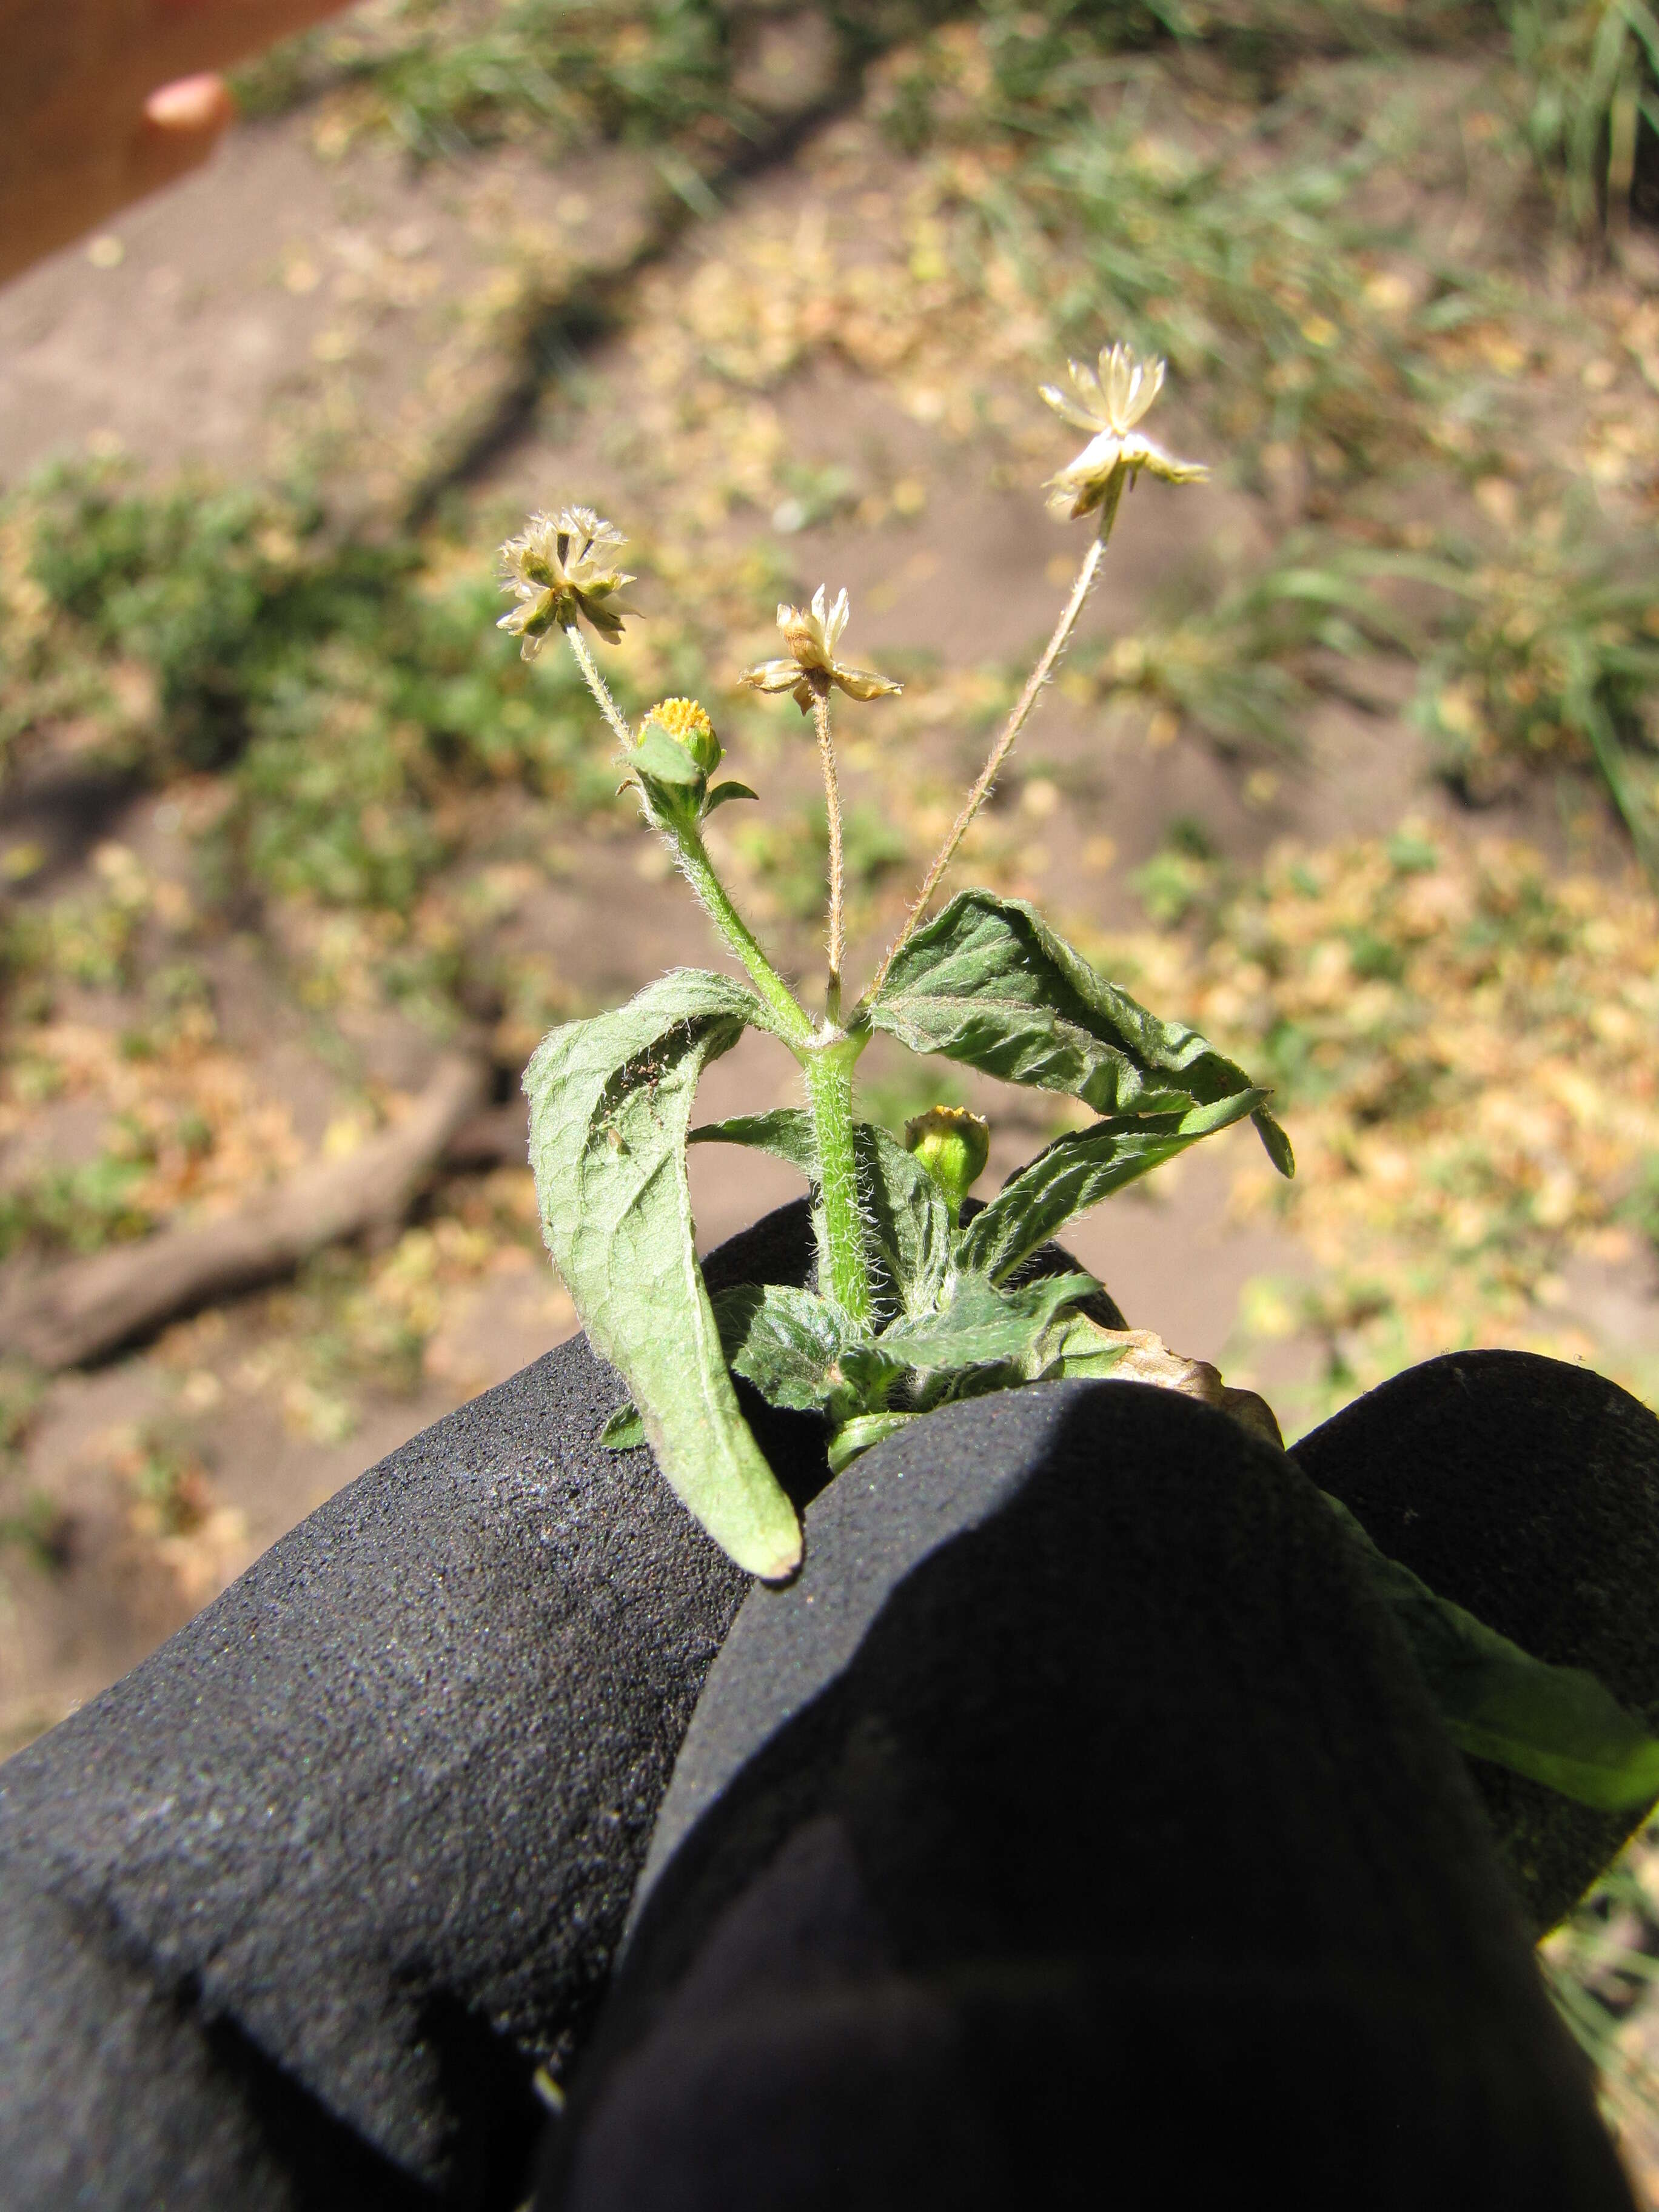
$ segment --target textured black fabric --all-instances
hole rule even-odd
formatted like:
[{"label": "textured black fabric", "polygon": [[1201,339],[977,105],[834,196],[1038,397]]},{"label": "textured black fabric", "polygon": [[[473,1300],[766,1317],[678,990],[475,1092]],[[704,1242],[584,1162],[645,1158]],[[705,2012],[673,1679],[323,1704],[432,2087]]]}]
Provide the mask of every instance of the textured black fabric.
[{"label": "textured black fabric", "polygon": [[947,1410],[860,1461],[810,1509],[805,1571],[787,1591],[753,1590],[711,1673],[665,1805],[647,1893],[537,2201],[542,2212],[870,2212],[870,2208],[1261,2200],[1326,2207],[1629,2208],[1577,2053],[1544,1997],[1469,1784],[1392,1624],[1370,1598],[1342,1531],[1293,1464],[1219,1415],[1165,1392],[1109,1383],[1042,1386]]},{"label": "textured black fabric", "polygon": [[[0,2164],[7,2207],[185,2208],[396,2202],[413,2185],[453,2204],[484,2203],[509,2188],[538,2124],[526,2057],[578,2038],[596,2001],[662,1792],[702,1680],[748,1585],[672,1498],[646,1450],[616,1455],[596,1441],[623,1389],[578,1339],[434,1425],[319,1509],[134,1674],[0,1768]],[[709,1262],[715,1284],[801,1267],[804,1207],[735,1239]],[[386,2164],[368,2195],[356,2136]]]},{"label": "textured black fabric", "polygon": [[[1298,1443],[1292,1455],[1320,1486],[1344,1501],[1384,1552],[1540,1658],[1589,1669],[1631,1710],[1659,1724],[1659,1417],[1594,1371],[1523,1352],[1462,1352],[1423,1364],[1365,1395]],[[1554,1924],[1601,1871],[1638,1818],[1599,1814],[1486,1761],[1469,1765],[1535,1933]]]}]

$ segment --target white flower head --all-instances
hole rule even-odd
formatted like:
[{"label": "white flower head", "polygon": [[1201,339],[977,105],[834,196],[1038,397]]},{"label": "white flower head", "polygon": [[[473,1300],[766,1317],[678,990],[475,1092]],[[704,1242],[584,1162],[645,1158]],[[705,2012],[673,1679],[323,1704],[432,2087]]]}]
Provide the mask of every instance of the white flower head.
[{"label": "white flower head", "polygon": [[1132,348],[1120,343],[1101,351],[1097,370],[1073,360],[1069,365],[1074,395],[1052,385],[1040,387],[1042,398],[1072,427],[1091,433],[1091,442],[1049,482],[1051,511],[1064,520],[1075,520],[1103,505],[1126,477],[1131,483],[1143,469],[1168,482],[1180,483],[1203,480],[1208,472],[1203,465],[1180,461],[1137,428],[1162,389],[1167,365],[1162,359],[1139,360]]},{"label": "white flower head", "polygon": [[622,616],[634,612],[613,597],[635,578],[615,567],[615,557],[625,542],[618,530],[589,509],[580,506],[563,507],[556,515],[537,513],[523,532],[501,547],[502,586],[515,594],[518,603],[496,625],[521,638],[523,658],[533,659],[546,633],[583,618],[610,643],[616,643],[623,631]]},{"label": "white flower head", "polygon": [[807,610],[780,603],[776,618],[790,657],[768,660],[745,671],[739,680],[753,688],[769,694],[791,693],[803,714],[810,712],[816,699],[827,696],[832,684],[858,701],[898,694],[902,686],[875,673],[843,665],[836,659],[836,648],[849,619],[850,602],[844,586],[832,604],[828,603],[827,586],[819,585]]}]

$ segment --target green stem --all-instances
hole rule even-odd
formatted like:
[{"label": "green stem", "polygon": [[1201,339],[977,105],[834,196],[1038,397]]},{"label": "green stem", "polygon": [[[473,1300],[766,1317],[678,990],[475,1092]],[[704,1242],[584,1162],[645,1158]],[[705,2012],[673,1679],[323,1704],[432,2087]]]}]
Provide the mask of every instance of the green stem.
[{"label": "green stem", "polygon": [[1062,655],[1092,586],[1115,515],[1122,489],[1121,471],[1109,489],[1103,508],[1099,531],[1085,554],[1059,621],[967,799],[860,1003],[866,1006],[878,993],[893,962],[912,937],[961,842],[986,800],[1000,770]]},{"label": "green stem", "polygon": [[853,1115],[854,1065],[869,1038],[867,1030],[840,1037],[802,1056],[808,1104],[813,1125],[819,1162],[823,1243],[820,1252],[820,1290],[854,1322],[869,1322],[872,1304],[859,1194]]},{"label": "green stem", "polygon": [[814,697],[815,720],[825,790],[830,871],[827,951],[828,975],[826,1006],[828,1021],[838,1024],[841,1018],[842,976],[845,948],[842,829],[836,766],[830,729],[829,698],[827,690]]},{"label": "green stem", "polygon": [[813,1036],[811,1021],[772,965],[764,951],[738,913],[717,874],[698,831],[676,826],[672,830],[684,874],[704,908],[733,952],[742,961],[761,997],[778,1019],[780,1036],[799,1054],[811,1046]]},{"label": "green stem", "polygon": [[574,621],[565,626],[565,635],[592,694],[617,737],[625,747],[632,744],[634,739],[628,721],[620,712],[580,633],[578,624]]}]

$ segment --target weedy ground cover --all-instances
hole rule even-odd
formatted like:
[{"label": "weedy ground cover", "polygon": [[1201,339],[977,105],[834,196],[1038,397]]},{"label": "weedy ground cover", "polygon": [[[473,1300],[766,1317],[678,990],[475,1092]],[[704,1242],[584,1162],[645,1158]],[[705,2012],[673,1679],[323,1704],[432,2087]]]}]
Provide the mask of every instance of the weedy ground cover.
[{"label": "weedy ground cover", "polygon": [[[1265,1379],[1286,1333],[1314,1346],[1294,1425],[1426,1351],[1498,1339],[1617,1363],[1572,1311],[1583,1268],[1630,1268],[1654,1218],[1652,900],[1576,827],[1614,788],[1633,839],[1650,838],[1659,320],[1643,288],[1645,33],[1632,6],[1391,9],[985,5],[831,26],[871,67],[861,106],[625,292],[598,375],[556,365],[532,444],[550,488],[581,458],[630,517],[651,605],[606,667],[625,715],[673,694],[702,696],[765,810],[722,807],[708,842],[792,977],[806,971],[828,814],[786,714],[726,690],[826,543],[890,548],[858,595],[860,622],[886,609],[877,666],[905,682],[876,740],[847,728],[843,877],[849,941],[878,940],[1018,692],[1017,640],[954,663],[908,650],[899,624],[927,556],[951,586],[951,479],[1027,486],[1060,458],[1020,395],[1103,329],[1171,356],[1181,395],[1170,442],[1212,461],[1226,518],[1115,635],[1079,646],[1050,702],[1074,743],[1038,731],[963,848],[975,878],[1010,900],[1042,891],[1067,939],[1275,1087],[1304,1164],[1279,1195],[1245,1170],[1236,1199],[1313,1249],[1314,1278],[1258,1283],[1243,1304],[1229,1372]],[[439,502],[433,526],[333,501],[334,451],[306,486],[171,487],[100,464],[9,493],[0,533],[0,721],[14,793],[63,770],[122,793],[94,866],[24,824],[4,846],[6,1237],[15,1260],[86,1251],[237,1199],[398,1112],[399,1083],[362,1073],[356,1038],[386,1021],[477,1042],[507,1092],[539,1035],[636,983],[605,967],[571,905],[590,886],[654,914],[672,893],[622,829],[574,672],[479,641],[514,464]],[[696,175],[744,143],[746,17],[708,7],[459,9],[368,10],[270,72],[266,94],[333,161],[391,139],[428,164],[649,142]],[[398,1390],[447,1389],[463,1317],[526,1265],[536,1228],[526,1179],[511,1167],[441,1174],[418,1218],[381,1250],[333,1252],[245,1316],[209,1314],[153,1358],[210,1470],[226,1405],[327,1449]],[[1250,801],[1215,820],[1184,799],[1150,856],[1120,811],[1127,782],[1211,744],[1252,775],[1296,781],[1333,707],[1376,717],[1404,752],[1425,742],[1462,795],[1542,830],[1548,856],[1485,846],[1480,817],[1448,816],[1261,862]],[[338,1071],[337,1091],[310,1121],[273,1089],[229,983],[252,942],[266,997]],[[890,1130],[935,1100],[1005,1113],[1008,1097],[948,1066],[943,1081],[878,1070],[865,1097]],[[22,1394],[6,1501],[15,1558],[43,1558],[28,1437],[58,1404],[62,1385]],[[1120,885],[1136,876],[1160,931],[1127,928]],[[838,431],[836,408],[879,393],[879,428]],[[647,972],[687,957],[665,928],[641,944]],[[63,1158],[39,1141],[47,1126],[81,1132]],[[939,444],[919,459],[890,422]],[[1634,1352],[1620,1377],[1653,1394]]]}]

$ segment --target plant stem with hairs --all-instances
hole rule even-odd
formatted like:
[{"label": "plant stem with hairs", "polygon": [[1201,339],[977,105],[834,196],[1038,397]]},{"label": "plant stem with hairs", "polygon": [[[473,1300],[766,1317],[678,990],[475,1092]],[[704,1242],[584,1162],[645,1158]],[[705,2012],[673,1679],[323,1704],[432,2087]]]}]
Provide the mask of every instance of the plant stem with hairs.
[{"label": "plant stem with hairs", "polygon": [[853,1091],[854,1063],[870,1036],[867,1030],[854,1036],[828,1038],[801,1057],[818,1159],[823,1231],[819,1290],[852,1322],[867,1323],[872,1314],[872,1294],[859,1190],[854,1128]]},{"label": "plant stem with hairs", "polygon": [[631,745],[634,738],[627,720],[619,710],[574,620],[563,626],[566,636],[589,689],[614,733],[624,745]]},{"label": "plant stem with hairs", "polygon": [[811,1049],[814,1034],[811,1018],[799,1005],[737,909],[717,874],[701,836],[695,830],[676,827],[672,831],[684,874],[731,950],[743,963],[762,998],[778,1019],[781,1035],[799,1056]]},{"label": "plant stem with hairs", "polygon": [[981,809],[1043,690],[1056,670],[1094,584],[1121,495],[1121,485],[1102,517],[1102,526],[1085,553],[1059,620],[906,915],[899,933],[884,956],[865,997],[867,1001],[879,990],[895,958],[913,936],[967,832]]},{"label": "plant stem with hairs", "polygon": [[844,911],[844,872],[842,825],[836,766],[830,727],[828,690],[814,698],[814,714],[825,791],[829,853],[829,896],[827,943],[828,978],[826,1007],[827,1018],[831,1024],[839,1024],[842,997],[842,975],[845,948]]}]

